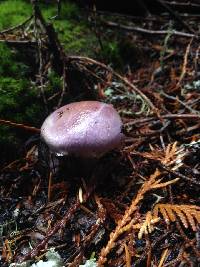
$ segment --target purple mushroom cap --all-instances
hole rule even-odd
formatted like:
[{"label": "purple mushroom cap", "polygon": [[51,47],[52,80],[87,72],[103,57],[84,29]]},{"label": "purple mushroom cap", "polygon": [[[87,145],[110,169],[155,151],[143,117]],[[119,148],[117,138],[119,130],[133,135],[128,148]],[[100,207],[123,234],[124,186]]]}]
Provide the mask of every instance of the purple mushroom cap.
[{"label": "purple mushroom cap", "polygon": [[64,106],[58,109],[48,116],[41,127],[41,137],[49,147],[51,151],[56,153],[59,155],[66,155],[70,154],[82,157],[89,158],[94,157],[98,158],[107,152],[118,147],[122,144],[124,137],[123,133],[121,132],[122,126],[122,122],[119,115],[112,105],[96,101],[83,101],[79,102],[75,102]]}]

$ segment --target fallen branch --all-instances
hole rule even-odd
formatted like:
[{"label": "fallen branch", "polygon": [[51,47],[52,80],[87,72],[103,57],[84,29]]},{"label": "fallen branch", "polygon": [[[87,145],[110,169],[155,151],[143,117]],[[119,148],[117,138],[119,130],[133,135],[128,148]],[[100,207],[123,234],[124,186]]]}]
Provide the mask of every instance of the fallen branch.
[{"label": "fallen branch", "polygon": [[[165,35],[169,33],[169,31],[165,30],[151,30],[139,27],[134,26],[130,26],[124,25],[110,21],[103,21],[103,24],[110,27],[122,29],[127,31],[131,31],[140,32],[138,33],[146,34]],[[171,31],[172,35],[184,37],[191,38],[195,38],[199,37],[195,34],[187,33],[174,30]]]},{"label": "fallen branch", "polygon": [[[196,114],[168,114],[164,115],[160,115],[160,118],[163,119],[178,119],[191,120],[195,120],[200,119],[200,115]],[[137,124],[137,125],[143,123],[149,122],[154,120],[157,118],[155,117],[145,117],[147,118],[137,119],[133,120],[128,122],[123,125],[125,126],[129,126]]]},{"label": "fallen branch", "polygon": [[0,42],[3,43],[15,45],[25,45],[23,44],[28,45],[36,45],[37,43],[36,41],[26,40],[13,40],[9,39],[11,40],[5,39],[0,39]]},{"label": "fallen branch", "polygon": [[35,127],[29,126],[19,123],[17,123],[7,120],[0,119],[0,126],[1,124],[5,125],[21,129],[28,131],[34,132],[36,133],[40,133],[40,129],[39,129]]}]

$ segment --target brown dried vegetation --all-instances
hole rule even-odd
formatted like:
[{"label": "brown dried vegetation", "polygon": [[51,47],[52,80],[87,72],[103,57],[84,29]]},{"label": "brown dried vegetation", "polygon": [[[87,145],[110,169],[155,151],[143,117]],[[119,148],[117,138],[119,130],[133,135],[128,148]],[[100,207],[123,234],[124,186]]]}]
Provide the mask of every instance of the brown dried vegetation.
[{"label": "brown dried vegetation", "polygon": [[[199,199],[200,173],[200,131],[199,40],[198,28],[192,23],[195,32],[184,32],[184,22],[182,31],[173,31],[169,29],[160,33],[158,27],[168,22],[169,17],[152,17],[143,20],[142,26],[149,29],[142,32],[141,28],[129,27],[135,32],[134,41],[143,53],[134,71],[129,71],[123,77],[105,64],[93,59],[77,56],[66,56],[53,28],[45,23],[38,7],[33,5],[34,11],[32,24],[37,33],[31,30],[22,44],[38,45],[40,66],[36,81],[37,86],[42,90],[48,81],[47,72],[52,67],[63,79],[63,90],[52,96],[57,106],[75,97],[74,88],[77,84],[73,82],[79,76],[79,94],[84,98],[93,98],[112,103],[121,115],[124,123],[124,130],[127,136],[124,147],[119,151],[114,151],[100,160],[90,172],[79,166],[77,159],[71,158],[58,159],[53,155],[37,140],[28,143],[23,157],[5,165],[1,170],[0,179],[0,202],[1,266],[8,266],[10,262],[22,262],[28,260],[37,260],[43,256],[50,247],[55,247],[62,257],[65,266],[78,266],[94,252],[98,266],[198,266],[200,260],[199,243],[200,204]],[[18,36],[18,27],[7,32],[0,33],[0,38],[4,40],[13,36],[12,45],[19,45],[21,40]],[[21,129],[38,132],[36,128],[7,121],[1,118],[0,122]],[[51,106],[50,100],[45,98],[45,91],[40,91],[44,104],[47,111]],[[187,20],[192,22],[199,17],[191,18],[188,15]],[[157,34],[161,34],[163,38],[158,39]],[[31,21],[32,16],[23,26]],[[145,56],[148,51],[150,59]]]}]

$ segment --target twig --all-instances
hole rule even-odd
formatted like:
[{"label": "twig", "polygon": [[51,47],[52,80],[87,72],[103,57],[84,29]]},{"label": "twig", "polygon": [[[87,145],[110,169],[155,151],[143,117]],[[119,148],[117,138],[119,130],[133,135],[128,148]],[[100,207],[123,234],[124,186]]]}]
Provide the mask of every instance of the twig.
[{"label": "twig", "polygon": [[147,16],[151,16],[151,14],[149,10],[143,0],[136,0],[137,4],[142,10],[145,14]]},{"label": "twig", "polygon": [[[38,51],[40,64],[39,69],[39,73],[41,89],[41,94],[42,94],[46,110],[48,111],[47,101],[44,90],[44,76],[46,79],[45,70],[45,65],[44,58],[47,62],[46,55],[44,49],[46,46],[48,53],[50,52],[48,59],[52,64],[54,69],[59,76],[62,76],[63,80],[63,85],[60,98],[57,107],[61,105],[67,86],[67,67],[69,64],[67,55],[66,55],[62,46],[59,41],[56,33],[53,26],[51,24],[47,24],[41,12],[37,1],[32,1],[34,17],[35,21],[35,28],[39,28],[41,32],[36,31],[36,38],[38,45]],[[62,1],[58,1],[58,10],[60,6]],[[42,38],[45,32],[46,38]]]},{"label": "twig", "polygon": [[196,49],[194,61],[194,65],[195,75],[195,79],[197,77],[199,64],[198,62],[200,49],[200,44],[197,49]]},{"label": "twig", "polygon": [[[85,236],[82,242],[79,246],[78,251],[79,249],[79,253],[74,259],[73,257],[73,262],[68,264],[67,266],[70,267],[75,267],[79,265],[80,261],[83,256],[83,254],[87,247],[91,244],[91,240],[93,240],[98,231],[100,227],[104,222],[106,218],[106,213],[104,208],[100,201],[100,199],[96,196],[95,195],[95,199],[97,203],[98,209],[98,217],[95,224],[91,227],[89,232],[88,235]],[[68,261],[69,263],[69,258]],[[71,260],[72,262],[72,259]]]},{"label": "twig", "polygon": [[128,246],[125,244],[124,246],[125,252],[126,266],[127,267],[131,267],[131,257]]},{"label": "twig", "polygon": [[112,68],[108,66],[103,63],[97,61],[93,59],[87,57],[75,56],[70,56],[69,58],[73,60],[85,61],[91,64],[94,64],[99,66],[105,69],[110,72],[115,76],[121,80],[125,84],[142,97],[146,102],[149,106],[150,107],[151,107],[153,112],[158,115],[158,111],[157,109],[148,97],[142,92],[134,85],[130,82],[129,83],[128,79],[123,77],[112,69]]},{"label": "twig", "polygon": [[189,54],[191,46],[193,39],[194,38],[192,38],[189,43],[186,49],[186,51],[184,56],[184,60],[182,70],[178,83],[177,82],[177,87],[179,87],[182,81],[183,80],[186,73],[186,70],[188,59]]},{"label": "twig", "polygon": [[[158,243],[160,243],[163,239],[167,237],[167,236],[172,234],[172,232],[173,231],[169,230],[168,231],[161,235],[158,235],[156,239],[151,243],[151,247],[153,251],[156,248],[158,248]],[[148,252],[148,250],[144,250],[143,254],[141,255],[139,259],[135,261],[135,264],[136,266],[142,262],[146,256]]]},{"label": "twig", "polygon": [[[21,263],[29,259],[33,259],[34,257],[38,256],[41,250],[44,249],[51,237],[57,232],[61,229],[65,227],[66,223],[70,220],[72,216],[80,206],[81,204],[79,200],[78,198],[73,205],[73,203],[62,219],[60,220],[49,230],[48,231],[45,238],[33,249],[29,252],[23,256],[21,256],[18,258],[18,262]],[[87,201],[93,191],[95,186],[93,184],[86,193],[84,197],[84,201]]]},{"label": "twig", "polygon": [[175,6],[188,7],[192,7],[197,8],[199,7],[200,9],[200,4],[192,3],[191,2],[191,1],[185,3],[183,2],[169,1],[164,1],[162,2],[168,5]]},{"label": "twig", "polygon": [[175,97],[167,94],[164,92],[162,91],[159,93],[169,99],[171,99],[175,101],[177,101],[192,113],[194,114],[198,114],[200,117],[200,112],[195,110],[188,105],[178,98],[178,96]]},{"label": "twig", "polygon": [[161,257],[158,267],[162,267],[164,264],[166,260],[168,255],[169,255],[169,250],[167,247],[163,252],[161,256]]},{"label": "twig", "polygon": [[101,49],[101,51],[104,51],[104,46],[102,40],[101,35],[97,26],[97,12],[95,4],[93,7],[92,13],[94,24],[94,32],[99,43],[99,45]]},{"label": "twig", "polygon": [[[115,12],[111,12],[106,10],[98,10],[96,11],[98,15],[105,16],[121,18],[122,18],[126,21],[127,20],[133,21],[131,20],[140,21],[156,21],[160,18],[156,17],[158,18],[152,16],[152,13],[151,16],[145,16],[147,17],[141,16],[136,16],[125,14]],[[93,10],[89,9],[90,12],[93,12],[91,11]]]},{"label": "twig", "polygon": [[46,23],[44,17],[43,17],[38,4],[38,1],[36,1],[32,0],[33,7],[33,11],[35,19],[39,27],[42,27],[42,29],[46,34],[48,39],[48,43],[47,44],[48,48],[51,52],[53,56],[53,65],[55,69],[58,74],[63,75],[63,63],[65,59],[67,62],[67,58],[68,58],[63,49],[57,37],[57,35],[52,25]]},{"label": "twig", "polygon": [[183,21],[177,12],[176,12],[172,9],[162,0],[155,0],[162,5],[174,18],[175,19],[186,29],[190,32],[193,32],[191,33],[195,34],[195,32],[188,24]]},{"label": "twig", "polygon": [[[178,119],[191,120],[195,120],[200,119],[200,115],[196,114],[168,114],[164,115],[160,115],[160,118],[163,119]],[[130,121],[126,123],[124,123],[124,127],[133,125],[138,124],[144,123],[152,121],[156,119],[156,117],[146,117],[148,118],[136,119],[132,121]]]},{"label": "twig", "polygon": [[17,123],[7,120],[0,119],[0,124],[2,124],[14,127],[21,129],[22,129],[33,132],[38,133],[40,133],[40,129],[39,129],[35,127],[29,126],[19,123]]},{"label": "twig", "polygon": [[5,40],[7,39],[3,40],[5,39],[0,39],[1,44],[2,43],[5,43],[15,45],[25,45],[23,44],[28,45],[36,45],[37,43],[36,41],[26,40]]},{"label": "twig", "polygon": [[[166,30],[151,30],[139,27],[133,26],[121,25],[121,24],[109,21],[103,21],[103,24],[107,25],[105,26],[113,27],[129,31],[133,31],[145,34],[149,34],[164,35],[168,34],[168,31]],[[174,30],[173,30],[171,31],[172,35],[185,37],[190,38],[194,37],[192,38],[198,37],[198,35],[189,33],[182,32]]]},{"label": "twig", "polygon": [[17,25],[2,31],[0,31],[0,36],[2,33],[2,35],[6,33],[8,33],[12,31],[22,27],[33,18],[33,15],[32,15],[23,22]]},{"label": "twig", "polygon": [[[46,114],[48,114],[48,108],[47,101],[44,88],[44,80],[43,73],[44,65],[43,58],[44,58],[42,54],[42,44],[41,39],[40,41],[37,35],[38,35],[37,31],[36,34],[38,40],[37,44],[38,50],[39,66],[39,73],[38,77],[39,75],[40,86],[39,86],[41,93],[44,104],[44,109],[45,107]],[[36,19],[35,22],[36,24]]]},{"label": "twig", "polygon": [[166,166],[162,164],[160,164],[161,168],[167,171],[167,172],[179,177],[188,182],[190,182],[190,184],[194,184],[199,186],[200,185],[200,181],[195,180],[194,178],[190,178],[178,172],[173,170]]},{"label": "twig", "polygon": [[64,96],[65,93],[68,87],[66,80],[67,80],[67,72],[66,67],[66,63],[64,60],[63,65],[63,82],[61,94],[59,99],[58,102],[56,109],[60,107],[62,103]]}]

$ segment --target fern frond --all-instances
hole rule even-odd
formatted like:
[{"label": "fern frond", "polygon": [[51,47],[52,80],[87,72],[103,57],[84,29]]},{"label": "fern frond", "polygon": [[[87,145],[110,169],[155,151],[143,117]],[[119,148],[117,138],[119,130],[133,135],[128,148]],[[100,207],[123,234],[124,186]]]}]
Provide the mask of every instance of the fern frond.
[{"label": "fern frond", "polygon": [[195,205],[182,205],[164,204],[158,204],[154,207],[153,212],[153,217],[158,217],[158,214],[161,213],[166,223],[173,222],[174,222],[178,219],[180,220],[185,228],[191,227],[193,231],[196,231],[196,224],[199,223],[200,223],[200,207]]},{"label": "fern frond", "polygon": [[162,161],[163,164],[167,164],[171,162],[171,160],[175,157],[177,149],[177,142],[172,143],[174,144],[168,144],[166,149],[165,152],[165,156],[163,160]]},{"label": "fern frond", "polygon": [[177,146],[177,142],[172,143],[174,144],[168,144],[168,145],[165,151],[164,150],[165,154],[164,158],[161,161],[162,164],[168,166],[173,166],[172,169],[175,170],[182,166],[183,164],[183,160],[186,155],[186,152],[184,148],[183,147],[179,147]]},{"label": "fern frond", "polygon": [[[115,246],[117,238],[123,233],[127,231],[131,228],[136,229],[141,228],[140,225],[136,224],[137,220],[135,214],[138,208],[139,204],[143,199],[145,194],[150,191],[159,188],[166,187],[166,186],[175,182],[178,180],[177,178],[173,180],[166,182],[162,183],[162,178],[159,178],[161,175],[160,171],[157,168],[154,173],[147,179],[146,180],[139,190],[136,196],[132,201],[130,206],[129,207],[125,212],[121,220],[118,221],[115,230],[110,234],[110,238],[106,246],[101,251],[100,256],[98,262],[98,266],[104,266],[106,261],[107,261],[107,256],[113,248]],[[140,235],[141,237],[145,231],[149,233],[152,229],[152,224],[154,223],[154,219],[156,220],[155,223],[156,223],[158,216],[154,216],[154,213],[151,220],[149,219],[151,218],[149,214],[148,213],[147,221],[143,226]]]},{"label": "fern frond", "polygon": [[132,227],[135,222],[134,215],[135,212],[138,208],[138,206],[141,201],[144,197],[145,193],[146,193],[151,190],[156,181],[160,175],[160,171],[156,170],[144,183],[139,190],[136,196],[132,201],[130,207],[126,210],[124,215],[122,219],[118,221],[117,225],[114,231],[110,233],[110,238],[106,246],[101,251],[100,256],[98,262],[98,266],[104,266],[104,265],[107,260],[107,256],[115,245],[116,239],[125,231],[131,227]]},{"label": "fern frond", "polygon": [[149,211],[148,213],[147,211],[146,217],[144,222],[140,228],[140,230],[138,234],[138,238],[141,239],[143,235],[143,234],[147,234],[152,232],[154,229],[154,224],[158,222],[161,219],[158,217],[153,217],[152,213]]},{"label": "fern frond", "polygon": [[178,181],[180,178],[176,178],[167,182],[161,183],[162,179],[162,178],[154,182],[154,185],[153,183],[151,187],[152,189],[156,189],[160,188],[165,187],[174,183]]},{"label": "fern frond", "polygon": [[151,146],[150,145],[151,152],[147,152],[139,153],[141,155],[147,158],[157,160],[161,162],[164,165],[172,167],[172,170],[176,170],[182,166],[183,164],[183,160],[187,153],[187,152],[184,147],[179,147],[177,146],[177,142],[172,143],[174,144],[168,144],[165,150],[161,150],[161,149],[157,147],[155,148]]}]

